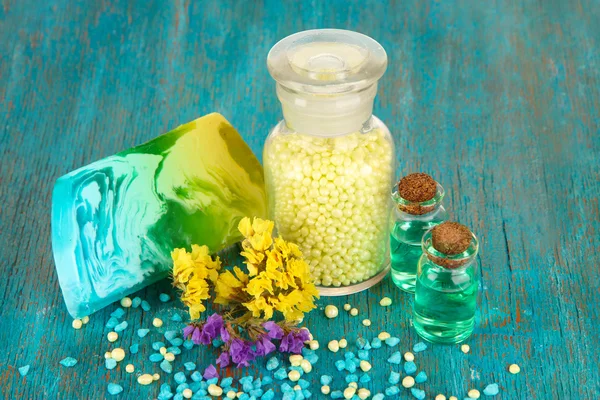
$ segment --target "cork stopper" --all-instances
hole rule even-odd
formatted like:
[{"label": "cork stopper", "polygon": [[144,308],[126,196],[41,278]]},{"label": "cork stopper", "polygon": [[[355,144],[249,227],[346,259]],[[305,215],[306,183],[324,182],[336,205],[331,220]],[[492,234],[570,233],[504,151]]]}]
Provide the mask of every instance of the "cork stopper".
[{"label": "cork stopper", "polygon": [[432,244],[435,249],[440,252],[447,255],[456,255],[462,253],[467,250],[472,240],[472,235],[469,229],[464,225],[454,222],[443,222],[432,229]]},{"label": "cork stopper", "polygon": [[401,197],[411,202],[422,202],[430,200],[435,197],[437,190],[437,185],[435,180],[430,175],[423,173],[412,173],[402,178],[398,185],[398,192]]}]

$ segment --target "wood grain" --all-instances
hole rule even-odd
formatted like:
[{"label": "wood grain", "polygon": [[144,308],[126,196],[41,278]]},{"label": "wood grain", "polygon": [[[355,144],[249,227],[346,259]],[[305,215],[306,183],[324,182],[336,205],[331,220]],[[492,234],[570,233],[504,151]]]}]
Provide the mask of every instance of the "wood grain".
[{"label": "wood grain", "polygon": [[[379,40],[389,53],[389,67],[380,84],[375,112],[393,130],[399,162],[398,175],[419,170],[431,173],[448,191],[446,203],[454,218],[473,228],[481,240],[481,289],[478,326],[470,342],[472,353],[464,356],[457,347],[432,346],[418,357],[418,366],[428,373],[428,399],[439,392],[465,397],[467,389],[498,381],[502,399],[596,399],[600,397],[599,361],[600,171],[600,3],[593,0],[394,1],[356,0],[326,2],[102,0],[74,1],[3,0],[0,9],[0,339],[7,349],[0,361],[0,386],[4,398],[104,398],[107,382],[122,382],[126,388],[121,398],[150,398],[158,392],[154,385],[142,389],[122,367],[110,372],[103,367],[103,353],[108,347],[103,326],[112,308],[97,313],[82,331],[73,331],[61,296],[52,260],[49,223],[52,186],[57,177],[80,166],[145,141],[184,122],[215,110],[223,114],[235,125],[259,157],[268,131],[282,116],[265,63],[267,51],[278,40],[296,31],[320,26],[358,30]],[[319,333],[323,347],[329,339],[358,333],[373,337],[381,328],[401,337],[402,350],[419,340],[410,326],[411,298],[396,290],[388,279],[370,291],[345,298],[320,300],[320,304],[360,304],[361,317],[326,320],[319,310],[307,317],[307,325]],[[122,344],[128,343],[138,327],[149,326],[154,314],[169,316],[176,304],[160,305],[155,297],[169,286],[165,281],[140,293],[154,305],[153,313],[131,312]],[[390,366],[378,358],[393,350],[381,349],[374,363],[374,386],[382,389]],[[332,371],[336,357],[323,351],[313,377],[315,394],[319,374]],[[80,361],[72,370],[60,367],[57,362],[69,354]],[[384,294],[394,298],[394,306],[383,310],[377,303]],[[512,361],[521,365],[522,374],[511,376],[505,370]],[[16,368],[31,363],[30,375],[21,378]],[[147,359],[151,338],[136,359]],[[358,323],[367,315],[374,323],[369,329]],[[211,354],[201,354],[198,363],[204,365]]]}]

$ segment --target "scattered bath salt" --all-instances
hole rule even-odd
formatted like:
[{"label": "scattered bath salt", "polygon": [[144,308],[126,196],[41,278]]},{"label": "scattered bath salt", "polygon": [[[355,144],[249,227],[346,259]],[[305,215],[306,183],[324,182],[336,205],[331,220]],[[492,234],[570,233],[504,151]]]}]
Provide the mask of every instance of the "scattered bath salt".
[{"label": "scattered bath salt", "polygon": [[486,396],[494,396],[498,394],[499,392],[499,388],[498,384],[495,383],[487,385],[484,389],[483,392]]},{"label": "scattered bath salt", "polygon": [[388,333],[384,331],[378,334],[378,339],[382,341],[384,341],[392,336]]},{"label": "scattered bath salt", "polygon": [[114,332],[121,332],[127,328],[128,326],[128,322],[126,321],[124,321],[114,327]]},{"label": "scattered bath salt", "polygon": [[120,302],[121,306],[125,308],[129,308],[132,306],[132,302],[131,298],[127,297],[125,297],[120,300]]},{"label": "scattered bath salt", "polygon": [[407,376],[403,378],[402,382],[402,386],[406,388],[410,388],[414,386],[415,382],[415,380],[414,378],[410,376]]},{"label": "scattered bath salt", "polygon": [[149,374],[141,374],[137,379],[138,383],[142,385],[147,385],[151,384],[154,380],[153,381],[153,376]]},{"label": "scattered bath salt", "polygon": [[123,387],[121,385],[113,383],[109,383],[107,387],[107,390],[110,395],[116,395],[122,392],[123,391]]},{"label": "scattered bath salt", "polygon": [[358,310],[357,308],[352,308],[350,311],[350,315],[353,316],[357,316],[359,311]]},{"label": "scattered bath salt", "polygon": [[466,344],[463,344],[461,347],[461,351],[466,354],[469,353],[470,349],[470,346]]},{"label": "scattered bath salt", "polygon": [[421,341],[413,346],[413,352],[417,353],[420,352],[421,352],[427,349],[427,345]]},{"label": "scattered bath salt", "polygon": [[142,301],[140,297],[135,297],[132,301],[132,307],[135,308],[139,307]]},{"label": "scattered bath salt", "polygon": [[330,392],[330,387],[327,385],[323,385],[321,388],[321,393],[325,394],[323,395],[328,395]]},{"label": "scattered bath salt", "polygon": [[370,395],[371,393],[368,389],[362,388],[358,390],[357,394],[360,399],[363,400],[367,399]]},{"label": "scattered bath salt", "polygon": [[365,360],[361,360],[360,363],[360,367],[363,372],[367,372],[371,370],[372,366],[369,362]]},{"label": "scattered bath salt", "polygon": [[509,367],[509,372],[512,374],[518,374],[520,371],[520,367],[516,364],[511,364]]},{"label": "scattered bath salt", "polygon": [[128,373],[133,373],[135,369],[134,365],[132,364],[128,364],[125,369],[126,369],[127,374]]},{"label": "scattered bath salt", "polygon": [[479,399],[480,395],[480,392],[476,389],[472,389],[468,391],[468,396],[472,399]]},{"label": "scattered bath salt", "polygon": [[187,388],[182,391],[182,396],[187,399],[191,399],[193,395],[193,393],[191,389]]},{"label": "scattered bath salt", "polygon": [[105,352],[104,357],[106,359],[112,358],[112,355],[110,351],[106,351],[108,352]]},{"label": "scattered bath salt", "polygon": [[151,310],[151,306],[150,305],[146,300],[142,300],[141,304],[141,308],[145,311],[147,312]]},{"label": "scattered bath salt", "polygon": [[414,361],[415,357],[413,353],[409,352],[406,352],[404,355],[405,362],[406,361]]},{"label": "scattered bath salt", "polygon": [[125,311],[121,308],[120,307],[118,308],[110,314],[111,316],[116,318],[118,319],[122,318],[125,314]]},{"label": "scattered bath salt", "polygon": [[111,358],[118,362],[122,361],[125,357],[125,351],[121,348],[116,348],[111,351]]},{"label": "scattered bath salt", "polygon": [[117,361],[112,358],[108,358],[106,359],[105,360],[105,368],[109,370],[110,370],[114,369],[117,365]]},{"label": "scattered bath salt", "polygon": [[115,342],[118,338],[118,334],[116,332],[112,331],[107,334],[107,338],[109,342]]},{"label": "scattered bath salt", "polygon": [[154,381],[158,381],[160,379],[160,375],[158,373],[154,373],[153,376],[152,375]]},{"label": "scattered bath salt", "polygon": [[315,350],[319,349],[319,342],[316,340],[312,340],[309,342],[309,346],[311,350]]},{"label": "scattered bath salt", "polygon": [[72,322],[72,327],[77,330],[81,329],[83,324],[82,320],[78,319],[74,319]]},{"label": "scattered bath salt", "polygon": [[217,397],[222,395],[223,391],[223,389],[219,386],[215,384],[210,384],[208,387],[208,391],[211,396],[213,396]]},{"label": "scattered bath salt", "polygon": [[385,297],[380,300],[380,305],[384,307],[390,306],[392,303],[392,302],[391,298],[387,297]]},{"label": "scattered bath salt", "polygon": [[332,305],[327,305],[324,310],[324,312],[327,318],[331,319],[337,317],[338,315],[338,309],[336,306]]},{"label": "scattered bath salt", "polygon": [[412,388],[411,391],[411,395],[412,393],[413,397],[419,400],[421,400],[425,399],[426,394],[425,393],[423,390],[415,388]]},{"label": "scattered bath salt", "polygon": [[171,317],[171,321],[178,322],[182,322],[182,317],[177,313],[175,314]]},{"label": "scattered bath salt", "polygon": [[65,358],[59,362],[59,363],[65,367],[72,367],[77,364],[78,361],[75,358],[71,357],[67,357]]},{"label": "scattered bath salt", "polygon": [[158,328],[162,326],[163,325],[163,321],[162,320],[158,318],[154,318],[152,323],[154,327],[156,327]]},{"label": "scattered bath salt", "polygon": [[19,367],[18,370],[19,374],[24,377],[25,376],[27,375],[30,369],[30,365],[24,365],[26,366]]},{"label": "scattered bath salt", "polygon": [[81,318],[82,322],[84,325],[88,323],[90,319],[89,316],[85,316],[82,319]]},{"label": "scattered bath salt", "polygon": [[339,343],[337,340],[331,340],[328,344],[328,349],[333,352],[335,353],[338,352],[339,348],[340,348]]},{"label": "scattered bath salt", "polygon": [[448,400],[458,400],[458,398],[454,396],[450,396]]},{"label": "scattered bath salt", "polygon": [[435,398],[435,400],[446,400],[446,397],[442,394],[438,394]]},{"label": "scattered bath salt", "polygon": [[141,328],[143,329],[138,329],[137,332],[138,337],[142,338],[146,336],[149,332],[149,329],[145,329]]},{"label": "scattered bath salt", "polygon": [[347,347],[347,340],[345,338],[341,338],[343,339],[340,339],[338,343],[340,349],[341,347],[342,349]]},{"label": "scattered bath salt", "polygon": [[164,303],[169,302],[171,298],[169,294],[163,293],[162,292],[159,296],[159,300]]},{"label": "scattered bath salt", "polygon": [[351,305],[346,303],[343,307],[345,311],[350,311],[352,307],[351,306]]},{"label": "scattered bath salt", "polygon": [[369,327],[367,326],[371,326],[371,321],[368,319],[364,319],[362,322],[363,325]]},{"label": "scattered bath salt", "polygon": [[299,380],[300,379],[300,375],[299,371],[295,370],[291,370],[288,374],[288,379],[293,382],[295,382]]}]

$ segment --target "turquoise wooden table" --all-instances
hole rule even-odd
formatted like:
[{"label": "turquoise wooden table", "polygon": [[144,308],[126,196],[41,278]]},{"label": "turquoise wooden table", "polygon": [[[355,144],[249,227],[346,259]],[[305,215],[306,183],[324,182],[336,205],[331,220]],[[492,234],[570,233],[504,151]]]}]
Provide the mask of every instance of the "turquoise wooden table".
[{"label": "turquoise wooden table", "polygon": [[[448,189],[445,203],[454,217],[472,228],[480,236],[481,292],[477,327],[467,356],[456,346],[433,346],[418,355],[418,367],[428,372],[427,399],[440,392],[465,398],[467,389],[496,381],[501,387],[500,399],[600,399],[599,281],[600,251],[600,23],[600,3],[594,0],[552,1],[504,0],[490,1],[332,1],[328,2],[135,0],[78,1],[4,0],[0,9],[0,342],[5,350],[0,358],[0,385],[4,399],[104,399],[108,382],[120,382],[126,389],[118,398],[151,398],[159,392],[157,386],[141,387],[121,366],[111,372],[104,368],[103,354],[107,347],[104,325],[114,306],[95,313],[84,330],[74,331],[62,300],[51,254],[50,223],[51,191],[56,178],[71,170],[140,143],[213,110],[223,113],[238,129],[260,159],[266,133],[282,116],[265,63],[267,52],[276,41],[293,32],[316,27],[333,27],[357,30],[378,39],[388,52],[389,67],[380,84],[375,113],[390,126],[396,142],[399,173],[428,171]],[[324,346],[330,338],[361,334],[372,337],[383,328],[401,338],[400,349],[407,350],[419,340],[411,326],[411,300],[386,280],[368,292],[336,299],[321,299],[319,305],[353,303],[361,308],[360,317],[350,318],[344,311],[336,320],[327,320],[319,309],[305,320]],[[162,282],[139,293],[154,306],[150,314],[132,309],[127,318],[132,326],[122,339],[125,345],[137,327],[149,326],[153,316],[173,313],[178,303],[159,303],[157,293],[170,290],[168,282]],[[393,349],[381,349],[374,361],[373,387],[383,388],[390,366],[383,360]],[[316,385],[320,373],[332,371],[336,355],[320,349],[321,358],[312,375],[314,398],[323,398]],[[190,351],[184,357],[205,365],[211,354]],[[70,370],[57,363],[68,355],[80,361]],[[395,300],[392,307],[383,309],[377,303],[384,294]],[[520,375],[509,375],[506,367],[515,361],[523,368]],[[16,368],[30,363],[30,374],[21,378]],[[369,329],[358,322],[367,316],[374,322]],[[259,374],[265,363],[256,363],[250,373]],[[148,345],[138,355],[140,360],[148,357]],[[249,371],[231,370],[236,378]]]}]

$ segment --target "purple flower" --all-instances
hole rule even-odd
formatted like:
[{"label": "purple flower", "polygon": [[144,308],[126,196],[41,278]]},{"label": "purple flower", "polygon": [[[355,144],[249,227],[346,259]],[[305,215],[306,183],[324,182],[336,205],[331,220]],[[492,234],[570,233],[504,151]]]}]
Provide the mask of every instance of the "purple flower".
[{"label": "purple flower", "polygon": [[221,326],[220,332],[221,340],[224,342],[229,342],[231,336],[229,332],[225,326],[223,326],[222,328]]},{"label": "purple flower", "polygon": [[230,358],[229,353],[228,353],[225,351],[223,351],[219,356],[216,361],[217,365],[218,365],[222,368],[223,368],[227,367],[230,363]]},{"label": "purple flower", "polygon": [[211,344],[212,340],[216,338],[220,332],[223,325],[223,318],[218,314],[215,313],[208,317],[208,318],[202,329],[202,331],[199,340],[201,344],[207,345]]},{"label": "purple flower", "polygon": [[215,367],[211,364],[205,370],[203,374],[204,379],[208,380],[209,379],[216,378],[219,376]]},{"label": "purple flower", "polygon": [[201,331],[200,330],[197,326],[193,325],[188,325],[183,331],[184,338],[188,339],[191,335],[191,339],[195,345],[196,343],[197,345],[201,343],[200,339],[201,335]]},{"label": "purple flower", "polygon": [[264,356],[276,350],[276,346],[272,343],[269,337],[265,335],[266,336],[261,336],[256,342],[255,344],[256,348],[256,355],[259,356]]},{"label": "purple flower", "polygon": [[276,323],[272,321],[268,321],[264,323],[263,322],[263,327],[267,330],[268,334],[268,338],[269,337],[273,339],[281,339],[283,336],[283,329]]},{"label": "purple flower", "polygon": [[239,339],[233,339],[230,346],[229,352],[231,356],[231,360],[236,363],[238,367],[245,366],[249,366],[248,362],[254,359],[255,354],[247,343]]},{"label": "purple flower", "polygon": [[305,341],[309,339],[308,332],[305,330],[292,330],[285,336],[281,339],[279,350],[282,352],[288,352],[297,354],[301,353]]}]

